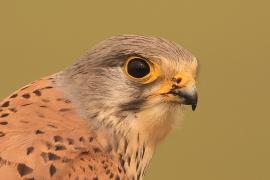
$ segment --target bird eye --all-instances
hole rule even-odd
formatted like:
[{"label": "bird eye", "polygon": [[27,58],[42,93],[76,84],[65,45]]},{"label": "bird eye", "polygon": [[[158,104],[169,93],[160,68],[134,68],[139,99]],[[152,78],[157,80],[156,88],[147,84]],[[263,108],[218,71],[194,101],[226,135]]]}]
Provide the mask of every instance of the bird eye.
[{"label": "bird eye", "polygon": [[129,75],[135,78],[142,78],[149,74],[150,72],[150,67],[148,63],[143,59],[139,58],[136,58],[132,59],[128,62],[127,67],[127,71]]}]

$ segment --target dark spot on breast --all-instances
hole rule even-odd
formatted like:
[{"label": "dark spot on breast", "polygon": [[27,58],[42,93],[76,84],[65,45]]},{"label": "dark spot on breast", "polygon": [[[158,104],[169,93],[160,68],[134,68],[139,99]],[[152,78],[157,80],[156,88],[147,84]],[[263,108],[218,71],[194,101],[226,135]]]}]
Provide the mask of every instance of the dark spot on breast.
[{"label": "dark spot on breast", "polygon": [[74,144],[74,140],[70,138],[67,138],[68,144],[70,145]]},{"label": "dark spot on breast", "polygon": [[63,142],[63,138],[60,136],[54,136],[54,141],[57,142]]},{"label": "dark spot on breast", "polygon": [[84,142],[85,141],[84,137],[80,137],[79,140],[80,142]]},{"label": "dark spot on breast", "polygon": [[36,130],[35,133],[36,134],[44,134],[44,132],[40,130]]},{"label": "dark spot on breast", "polygon": [[66,150],[66,147],[62,145],[55,145],[55,150],[57,151]]},{"label": "dark spot on breast", "polygon": [[127,159],[128,163],[129,167],[131,162],[131,157],[129,156]]},{"label": "dark spot on breast", "polygon": [[84,172],[85,172],[85,168],[81,166],[80,165],[80,169]]},{"label": "dark spot on breast", "polygon": [[59,160],[60,158],[60,157],[53,153],[48,153],[47,156],[48,154],[48,159],[53,161],[54,160]]},{"label": "dark spot on breast", "polygon": [[34,147],[32,146],[30,147],[28,147],[27,150],[26,154],[28,155],[32,153],[34,151]]},{"label": "dark spot on breast", "polygon": [[136,170],[138,170],[140,163],[140,161],[137,161],[136,168]]},{"label": "dark spot on breast", "polygon": [[125,167],[124,168],[125,162],[122,155],[120,155],[119,159],[121,167],[124,169]]},{"label": "dark spot on breast", "polygon": [[98,180],[98,177],[94,177],[93,180]]},{"label": "dark spot on breast", "polygon": [[94,169],[92,165],[88,165],[89,168],[92,172],[93,170]]},{"label": "dark spot on breast", "polygon": [[25,93],[27,94],[23,94],[22,97],[28,99],[31,97],[29,93]]},{"label": "dark spot on breast", "polygon": [[9,116],[9,113],[5,113],[1,115],[1,119],[2,118]]},{"label": "dark spot on breast", "polygon": [[0,122],[0,125],[7,125],[9,123],[5,121],[1,121],[3,122]]},{"label": "dark spot on breast", "polygon": [[27,106],[32,105],[32,103],[29,103],[21,105],[23,107]]},{"label": "dark spot on breast", "polygon": [[137,159],[139,154],[139,149],[137,149],[135,157],[135,159]]},{"label": "dark spot on breast", "polygon": [[17,165],[17,170],[21,177],[22,177],[33,172],[33,169],[24,164],[20,163]]},{"label": "dark spot on breast", "polygon": [[57,127],[53,125],[49,124],[48,123],[48,127],[54,128],[57,129]]},{"label": "dark spot on breast", "polygon": [[40,90],[36,90],[32,92],[37,96],[41,96],[42,94]]},{"label": "dark spot on breast", "polygon": [[6,134],[0,131],[0,137],[6,136],[4,135]]},{"label": "dark spot on breast", "polygon": [[64,112],[71,111],[71,109],[67,108],[63,108],[58,110],[61,112]]},{"label": "dark spot on breast", "polygon": [[52,164],[49,169],[50,176],[53,176],[56,172],[56,167]]},{"label": "dark spot on breast", "polygon": [[71,103],[71,102],[72,101],[68,100],[63,101],[68,104]]},{"label": "dark spot on breast", "polygon": [[140,170],[137,175],[137,179],[140,179],[141,174],[141,170]]},{"label": "dark spot on breast", "polygon": [[126,153],[128,145],[127,139],[125,137],[124,144],[124,153]]},{"label": "dark spot on breast", "polygon": [[90,137],[89,140],[89,142],[92,142],[94,138],[92,137]]},{"label": "dark spot on breast", "polygon": [[108,167],[108,165],[104,165],[103,168],[106,170]]},{"label": "dark spot on breast", "polygon": [[143,159],[145,152],[145,145],[143,145],[142,152],[142,156],[141,156]]},{"label": "dark spot on breast", "polygon": [[43,108],[47,108],[47,106],[46,105],[42,105],[39,107]]},{"label": "dark spot on breast", "polygon": [[118,165],[118,172],[121,173],[122,173],[122,171],[120,167]]},{"label": "dark spot on breast", "polygon": [[13,94],[13,95],[9,97],[11,98],[15,98],[19,95],[17,94]]},{"label": "dark spot on breast", "polygon": [[48,86],[43,88],[41,89],[52,89],[54,87],[50,86]]},{"label": "dark spot on breast", "polygon": [[115,180],[120,180],[120,177],[117,175],[115,178]]},{"label": "dark spot on breast", "polygon": [[57,98],[56,101],[62,101],[64,99],[60,98]]},{"label": "dark spot on breast", "polygon": [[111,180],[114,176],[114,174],[112,172],[109,177]]},{"label": "dark spot on breast", "polygon": [[10,111],[16,113],[17,111],[17,109],[15,108],[9,108]]},{"label": "dark spot on breast", "polygon": [[9,103],[11,102],[7,101],[3,103],[2,106],[3,107],[7,107],[11,104]]}]

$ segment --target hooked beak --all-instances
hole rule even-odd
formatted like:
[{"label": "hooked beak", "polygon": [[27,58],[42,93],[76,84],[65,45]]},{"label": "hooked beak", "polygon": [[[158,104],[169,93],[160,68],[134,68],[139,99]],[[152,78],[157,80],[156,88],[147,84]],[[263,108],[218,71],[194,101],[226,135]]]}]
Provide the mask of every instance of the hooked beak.
[{"label": "hooked beak", "polygon": [[194,84],[189,84],[184,87],[180,88],[176,88],[178,87],[171,89],[171,91],[169,93],[180,98],[181,103],[187,105],[191,105],[193,111],[195,111],[195,110],[197,106],[198,97],[196,87]]},{"label": "hooked beak", "polygon": [[[186,105],[191,105],[193,111],[195,111],[195,110],[197,106],[198,96],[197,94],[196,83],[191,73],[187,72],[180,72],[174,76],[171,80],[167,81],[164,82],[164,83],[158,91],[158,94],[165,95],[166,100],[167,101],[171,102],[175,102]],[[168,96],[166,96],[166,95],[170,95]]]}]

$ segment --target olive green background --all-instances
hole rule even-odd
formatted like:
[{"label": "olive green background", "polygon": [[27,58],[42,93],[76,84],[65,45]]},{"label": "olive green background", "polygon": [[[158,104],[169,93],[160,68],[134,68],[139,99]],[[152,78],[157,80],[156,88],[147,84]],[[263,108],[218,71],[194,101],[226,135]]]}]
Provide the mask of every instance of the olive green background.
[{"label": "olive green background", "polygon": [[270,2],[260,0],[252,1],[228,0],[224,1],[210,0],[181,0],[177,1],[139,0],[134,1],[122,0],[107,1],[103,0],[95,1],[79,0],[75,1],[67,0],[0,0],[0,80],[1,84],[0,95],[1,99],[28,82],[59,71],[70,64],[85,51],[101,40],[112,35],[125,34],[139,34],[160,36],[174,41],[184,46],[196,55],[200,61],[200,76],[198,85],[199,93],[199,104],[196,112],[188,111],[183,125],[175,129],[169,136],[158,148],[147,175],[146,180],[160,180],[164,179],[181,180],[270,180],[270,121],[269,114],[270,86],[269,75],[270,55],[269,51],[270,43]]}]

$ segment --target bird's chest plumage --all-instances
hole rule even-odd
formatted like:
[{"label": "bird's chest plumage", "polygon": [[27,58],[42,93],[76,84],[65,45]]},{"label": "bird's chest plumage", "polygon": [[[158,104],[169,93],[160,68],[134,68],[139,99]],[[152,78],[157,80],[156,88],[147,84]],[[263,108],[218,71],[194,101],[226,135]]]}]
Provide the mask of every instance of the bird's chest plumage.
[{"label": "bird's chest plumage", "polygon": [[150,160],[151,160],[153,152],[147,145],[144,141],[145,140],[141,139],[140,134],[137,133],[133,135],[131,133],[127,136],[123,136],[119,134],[115,134],[113,135],[111,140],[107,141],[109,147],[113,147],[110,153],[113,157],[117,157],[118,163],[125,173],[128,179],[135,179],[139,180],[143,178],[145,174]]},{"label": "bird's chest plumage", "polygon": [[121,166],[119,158],[113,155],[110,150],[101,145],[100,139],[105,139],[100,135],[102,134],[98,129],[94,129],[88,121],[82,118],[77,112],[76,106],[65,95],[63,91],[55,87],[54,80],[50,78],[46,78],[29,85],[17,91],[7,98],[1,103],[0,114],[0,177],[5,177],[12,180],[23,179],[67,179],[71,178],[88,179],[108,179],[112,177],[116,179],[125,179],[126,175],[124,170]]}]

